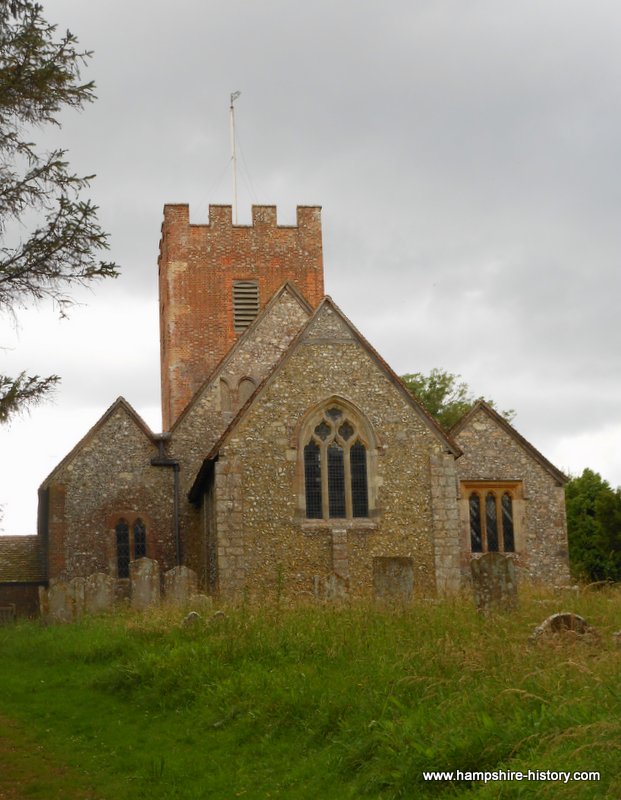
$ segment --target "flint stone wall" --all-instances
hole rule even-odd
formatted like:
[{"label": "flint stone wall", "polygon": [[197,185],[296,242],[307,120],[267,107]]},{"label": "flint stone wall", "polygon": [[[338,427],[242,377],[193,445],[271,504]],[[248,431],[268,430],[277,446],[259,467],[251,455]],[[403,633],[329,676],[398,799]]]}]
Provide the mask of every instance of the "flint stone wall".
[{"label": "flint stone wall", "polygon": [[170,534],[173,526],[173,471],[152,466],[150,462],[158,453],[158,448],[141,426],[124,401],[117,401],[83,441],[72,456],[59,466],[46,486],[48,527],[49,579],[68,580],[100,571],[117,577],[115,525],[121,517],[130,523],[140,517],[146,525],[147,555],[160,561],[165,569],[175,564],[174,541]]},{"label": "flint stone wall", "polygon": [[[518,569],[526,579],[550,585],[562,585],[570,582],[564,489],[522,444],[485,411],[481,408],[454,437],[465,453],[455,463],[461,481],[523,481],[523,516],[521,520],[521,543],[515,558]],[[464,575],[469,575],[471,561],[468,507],[467,497],[461,499],[462,549]]]},{"label": "flint stone wall", "polygon": [[[242,403],[238,388],[243,379],[252,378],[257,386],[264,379],[308,318],[309,313],[289,290],[285,290],[249,332],[240,340],[175,425],[168,449],[180,462],[180,496],[186,497],[207,454],[225,430]],[[200,586],[214,589],[214,576],[209,574],[209,564],[203,540],[203,520],[201,512],[186,502],[180,508],[180,522],[184,535],[184,561],[198,572]],[[229,394],[228,410],[223,393],[225,385]]]},{"label": "flint stone wall", "polygon": [[[346,561],[350,597],[373,597],[373,559],[377,557],[411,558],[414,584],[421,593],[436,592],[436,562],[430,455],[446,449],[427,422],[337,314],[327,305],[322,309],[300,341],[265,386],[222,447],[215,468],[215,520],[207,535],[215,537],[219,591],[226,596],[239,596],[243,592],[260,597],[280,592],[293,599],[313,595],[317,590],[316,577],[328,579],[334,570],[334,533],[345,532],[338,546],[339,571]],[[377,495],[377,510],[371,518],[344,520],[307,520],[303,513],[304,493],[302,451],[298,432],[307,411],[335,396],[344,398],[366,416],[380,443],[369,473],[369,490]],[[453,471],[452,491],[446,490],[447,503],[452,503],[452,510],[443,520],[445,540],[458,541],[456,479]],[[448,485],[451,465],[446,463],[444,475]],[[205,508],[205,518],[209,524],[210,510]]]}]

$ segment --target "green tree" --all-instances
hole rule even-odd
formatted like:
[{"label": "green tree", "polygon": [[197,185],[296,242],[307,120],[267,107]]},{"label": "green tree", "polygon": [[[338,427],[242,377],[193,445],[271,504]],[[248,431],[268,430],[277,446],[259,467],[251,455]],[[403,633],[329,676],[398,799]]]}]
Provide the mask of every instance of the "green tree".
[{"label": "green tree", "polygon": [[[44,19],[42,6],[30,0],[0,0],[0,312],[11,314],[33,302],[51,300],[63,316],[72,302],[69,292],[72,287],[88,284],[94,279],[117,276],[117,265],[99,259],[98,254],[108,248],[108,237],[98,225],[96,206],[82,196],[93,176],[80,176],[72,172],[63,149],[41,150],[32,141],[33,133],[47,126],[59,126],[59,113],[66,108],[81,109],[94,99],[94,83],[80,80],[80,70],[91,54],[78,48],[77,38],[68,31],[62,35]],[[60,379],[55,375],[43,378],[23,373],[15,378],[0,375],[0,423],[42,399]]]},{"label": "green tree", "polygon": [[[459,421],[473,406],[479,400],[484,400],[484,397],[475,397],[466,383],[460,380],[461,376],[450,373],[435,367],[429,374],[419,373],[411,373],[403,375],[402,379],[407,387],[433,417],[445,428],[449,429]],[[516,414],[513,410],[499,412],[510,422]],[[490,406],[495,407],[494,401],[485,400]]]},{"label": "green tree", "polygon": [[592,581],[611,580],[616,581],[621,580],[621,489],[613,490],[608,483],[597,473],[587,468],[583,472],[581,476],[572,478],[566,486],[565,490],[570,561],[572,572],[576,578]]}]

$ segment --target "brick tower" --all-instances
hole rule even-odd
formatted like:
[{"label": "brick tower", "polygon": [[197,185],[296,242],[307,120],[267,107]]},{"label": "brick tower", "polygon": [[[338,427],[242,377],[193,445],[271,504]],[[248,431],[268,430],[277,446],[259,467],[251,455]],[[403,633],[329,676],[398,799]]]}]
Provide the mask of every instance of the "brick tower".
[{"label": "brick tower", "polygon": [[210,205],[208,225],[190,225],[188,204],[165,205],[160,245],[159,270],[162,408],[164,432],[169,429],[200,386],[260,310],[285,281],[290,281],[314,308],[323,296],[323,267],[320,207],[298,206],[296,226],[278,226],[275,206],[252,206],[252,226],[232,225],[232,206]]}]

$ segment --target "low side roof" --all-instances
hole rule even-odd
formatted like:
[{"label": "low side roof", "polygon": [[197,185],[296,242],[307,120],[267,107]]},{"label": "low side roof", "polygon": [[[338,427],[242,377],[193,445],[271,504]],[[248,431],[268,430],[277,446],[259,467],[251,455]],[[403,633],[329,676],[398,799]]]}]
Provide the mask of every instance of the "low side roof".
[{"label": "low side roof", "polygon": [[188,496],[191,502],[197,502],[202,485],[210,469],[209,462],[214,460],[225,441],[248,411],[256,398],[273,379],[289,358],[314,322],[326,308],[331,309],[349,329],[353,337],[370,356],[403,396],[404,401],[408,403],[430,428],[448,451],[458,458],[463,452],[452,437],[448,434],[411,393],[399,377],[345,315],[329,296],[325,296],[313,314],[283,354],[272,370],[240,409],[207,456],[200,469]]},{"label": "low side roof", "polygon": [[0,582],[43,583],[46,579],[40,538],[36,536],[0,536]]},{"label": "low side roof", "polygon": [[100,418],[79,441],[72,449],[54,468],[41,484],[40,488],[45,489],[50,481],[54,479],[59,471],[72,461],[73,459],[81,450],[96,434],[106,423],[117,410],[122,409],[151,442],[155,443],[155,435],[146,423],[135,410],[127,400],[120,395],[104,413]]},{"label": "low side roof", "polygon": [[514,428],[506,419],[487,403],[479,399],[474,405],[450,430],[451,436],[457,437],[461,431],[471,423],[478,413],[482,412],[486,414],[510,436],[562,486],[570,479],[557,468],[539,451]]}]

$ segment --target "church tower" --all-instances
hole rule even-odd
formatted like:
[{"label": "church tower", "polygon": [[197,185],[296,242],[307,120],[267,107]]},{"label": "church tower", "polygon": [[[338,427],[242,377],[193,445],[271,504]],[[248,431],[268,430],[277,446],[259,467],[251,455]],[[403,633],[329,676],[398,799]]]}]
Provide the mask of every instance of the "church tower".
[{"label": "church tower", "polygon": [[188,204],[165,205],[160,244],[159,269],[161,369],[163,430],[168,431],[196,391],[278,288],[286,281],[290,281],[314,308],[324,295],[321,220],[321,208],[316,206],[297,206],[297,225],[278,226],[275,206],[252,206],[252,225],[233,225],[231,206],[209,205],[209,224],[190,224]]}]

